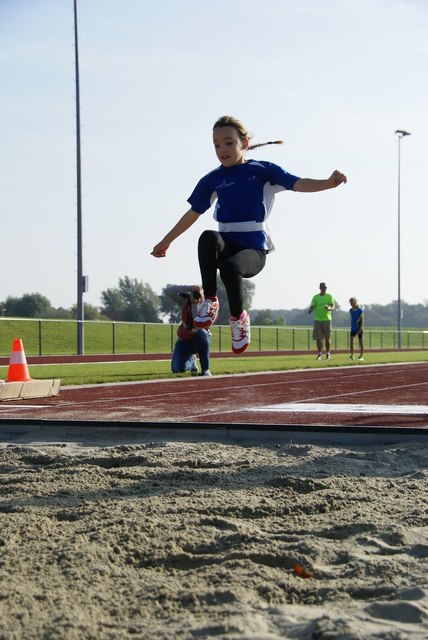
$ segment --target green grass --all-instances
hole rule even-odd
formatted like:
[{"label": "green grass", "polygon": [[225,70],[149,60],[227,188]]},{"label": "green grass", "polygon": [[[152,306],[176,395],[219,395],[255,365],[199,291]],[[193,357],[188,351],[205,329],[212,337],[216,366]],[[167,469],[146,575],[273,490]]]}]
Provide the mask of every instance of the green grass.
[{"label": "green grass", "polygon": [[[381,353],[366,353],[364,363],[348,360],[349,354],[333,354],[331,361],[316,361],[314,353],[306,355],[242,357],[218,358],[211,358],[210,364],[213,375],[304,369],[334,368],[344,366],[351,366],[355,367],[365,365],[428,361],[428,352],[417,352],[401,351],[389,352],[385,351]],[[190,373],[182,374],[171,374],[170,359],[166,360],[106,363],[93,363],[58,365],[29,365],[30,376],[36,379],[61,379],[61,386],[152,380],[182,377],[190,377]],[[3,365],[0,369],[0,380],[5,379],[7,375],[8,367]]]},{"label": "green grass", "polygon": [[[118,323],[89,321],[84,323],[84,350],[86,354],[123,353],[162,353],[171,351],[171,333],[174,340],[176,328],[171,331],[170,325],[160,324]],[[76,322],[60,320],[24,320],[0,318],[0,355],[10,355],[13,339],[20,338],[23,342],[26,355],[77,355],[77,331]]]},{"label": "green grass", "polygon": [[[86,321],[84,325],[84,350],[85,354],[138,353],[171,353],[176,337],[177,326],[162,324],[151,324]],[[13,339],[18,338],[22,339],[26,355],[77,355],[77,333],[76,322],[60,320],[9,319],[0,317],[0,356],[10,356]],[[312,327],[262,327],[252,326],[252,342],[248,352],[303,350],[313,352]],[[367,349],[381,349],[390,350],[397,347],[397,332],[391,328],[365,328],[365,345]],[[402,348],[428,348],[428,332],[417,330],[402,329]],[[214,325],[211,350],[231,353],[230,336],[230,327]],[[333,328],[332,345],[334,350],[349,350],[349,330],[345,328]]]}]

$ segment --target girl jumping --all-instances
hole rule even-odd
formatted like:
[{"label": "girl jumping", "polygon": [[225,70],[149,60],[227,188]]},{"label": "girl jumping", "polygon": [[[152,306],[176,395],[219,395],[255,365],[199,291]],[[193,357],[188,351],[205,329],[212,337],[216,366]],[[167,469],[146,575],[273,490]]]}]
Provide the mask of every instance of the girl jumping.
[{"label": "girl jumping", "polygon": [[208,230],[203,232],[198,242],[198,254],[205,299],[193,324],[199,328],[207,328],[216,321],[219,308],[216,279],[218,269],[226,290],[231,314],[232,350],[237,354],[244,352],[250,344],[250,320],[247,312],[243,307],[243,278],[250,278],[258,274],[265,266],[266,256],[274,247],[267,228],[266,221],[271,211],[276,193],[285,190],[310,193],[334,188],[347,181],[346,175],[336,170],[328,179],[320,180],[295,176],[271,162],[246,158],[246,151],[265,145],[283,143],[277,141],[248,145],[252,136],[240,121],[230,116],[222,116],[213,126],[213,142],[220,166],[202,178],[196,186],[188,201],[191,207],[177,223],[153,249],[152,255],[159,258],[165,256],[171,242],[193,225],[215,202],[214,219],[218,221],[218,231]]}]

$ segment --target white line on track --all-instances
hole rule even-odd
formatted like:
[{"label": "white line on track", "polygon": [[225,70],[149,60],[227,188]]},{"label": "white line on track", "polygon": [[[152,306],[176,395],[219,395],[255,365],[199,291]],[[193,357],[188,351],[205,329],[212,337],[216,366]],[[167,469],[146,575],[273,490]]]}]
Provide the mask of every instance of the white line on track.
[{"label": "white line on track", "polygon": [[[347,396],[368,395],[366,394],[376,393],[395,390],[402,390],[407,389],[413,387],[424,386],[428,386],[428,382],[423,382],[419,383],[416,383],[386,387],[361,389],[361,390],[343,393],[326,396],[321,396],[318,398],[308,398],[308,400],[329,399],[341,398]],[[303,400],[298,402],[304,403],[307,400]]]},{"label": "white line on track", "polygon": [[268,405],[249,408],[248,411],[255,412],[273,412],[296,413],[309,413],[350,414],[356,413],[373,414],[390,414],[394,415],[401,414],[405,415],[424,414],[428,414],[428,406],[420,405],[380,405],[358,404],[353,405],[349,404],[338,404],[316,403],[312,404],[304,403],[282,403],[284,404]]},{"label": "white line on track", "polygon": [[48,405],[32,405],[22,404],[16,405],[8,404],[4,403],[6,404],[0,406],[0,416],[1,414],[1,409],[5,409],[3,410],[7,411],[10,409],[16,410],[35,409],[44,409],[49,408]]}]

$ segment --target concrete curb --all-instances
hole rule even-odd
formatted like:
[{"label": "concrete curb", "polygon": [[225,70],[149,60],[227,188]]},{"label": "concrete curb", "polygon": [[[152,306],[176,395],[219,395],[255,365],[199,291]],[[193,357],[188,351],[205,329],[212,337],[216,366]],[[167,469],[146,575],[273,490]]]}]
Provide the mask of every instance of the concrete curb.
[{"label": "concrete curb", "polygon": [[34,380],[23,382],[0,382],[0,401],[34,398],[44,398],[58,395],[60,387],[61,380],[57,379],[53,380]]}]

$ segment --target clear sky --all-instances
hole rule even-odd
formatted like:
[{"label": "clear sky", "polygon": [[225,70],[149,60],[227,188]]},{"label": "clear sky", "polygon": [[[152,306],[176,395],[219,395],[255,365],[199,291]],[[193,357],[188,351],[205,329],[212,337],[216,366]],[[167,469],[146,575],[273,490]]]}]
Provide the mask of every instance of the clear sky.
[{"label": "clear sky", "polygon": [[[263,0],[180,0],[78,0],[81,99],[84,274],[89,276],[89,291],[83,301],[100,306],[102,290],[117,286],[120,277],[128,276],[150,284],[157,294],[168,283],[192,283],[200,280],[196,251],[198,235],[206,228],[217,228],[210,211],[171,247],[165,259],[154,259],[149,252],[189,207],[187,200],[198,180],[218,165],[212,143],[212,125],[221,114],[235,115],[254,133],[253,142],[282,138],[286,145],[252,151],[248,156],[271,161],[302,177],[327,178],[335,168],[347,174],[349,183],[331,191],[315,194],[279,193],[269,223],[277,250],[269,256],[264,271],[252,281],[257,286],[252,308],[288,308],[308,306],[322,279],[343,309],[352,295],[364,303],[386,304],[397,298],[398,141],[393,132],[402,128],[413,134],[401,141],[401,298],[410,304],[428,301],[427,256],[428,222],[426,185],[428,173],[428,3],[424,0]],[[71,307],[77,299],[75,86],[73,0],[0,0],[0,138],[1,266],[0,299],[37,292],[47,296],[54,307]]]}]

